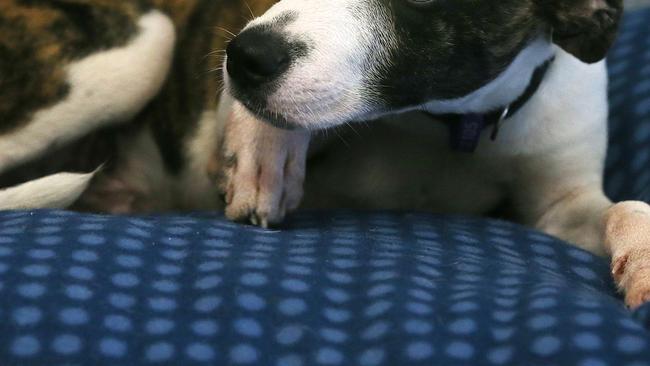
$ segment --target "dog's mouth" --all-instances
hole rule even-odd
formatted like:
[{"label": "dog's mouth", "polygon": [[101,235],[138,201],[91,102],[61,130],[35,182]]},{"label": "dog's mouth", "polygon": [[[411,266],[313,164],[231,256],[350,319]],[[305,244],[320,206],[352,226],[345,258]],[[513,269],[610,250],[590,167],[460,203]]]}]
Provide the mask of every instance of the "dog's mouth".
[{"label": "dog's mouth", "polygon": [[256,96],[244,95],[235,89],[230,92],[245,108],[255,116],[265,122],[273,126],[281,129],[290,130],[301,128],[301,124],[296,121],[289,120],[284,114],[279,111],[269,108],[266,98],[262,96]]},{"label": "dog's mouth", "polygon": [[308,93],[298,90],[287,91],[282,97],[261,87],[256,90],[238,87],[235,83],[227,83],[227,89],[231,95],[243,105],[247,110],[260,119],[278,128],[289,130],[300,129],[317,129],[333,127],[353,120],[361,115],[355,105],[349,106],[345,98],[340,96],[335,92],[320,93],[311,89]]},{"label": "dog's mouth", "polygon": [[273,111],[256,103],[243,101],[240,100],[245,107],[252,113],[259,118],[265,122],[270,124],[273,126],[281,129],[292,130],[300,128],[300,125],[297,123],[289,120],[284,116],[277,111]]}]

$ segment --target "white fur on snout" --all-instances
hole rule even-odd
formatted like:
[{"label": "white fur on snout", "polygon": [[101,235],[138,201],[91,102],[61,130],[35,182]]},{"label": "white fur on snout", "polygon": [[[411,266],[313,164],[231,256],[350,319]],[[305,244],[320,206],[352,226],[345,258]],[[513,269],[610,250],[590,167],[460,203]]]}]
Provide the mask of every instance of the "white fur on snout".
[{"label": "white fur on snout", "polygon": [[[375,101],[368,91],[373,82],[369,77],[388,63],[396,42],[390,17],[381,7],[374,6],[371,0],[333,0],[323,1],[283,0],[270,9],[267,13],[251,22],[248,27],[266,25],[286,36],[289,42],[302,41],[308,46],[307,56],[299,58],[281,78],[281,87],[267,99],[267,111],[294,124],[310,128],[324,128],[347,122],[371,111]],[[288,22],[281,21],[290,18]]]}]

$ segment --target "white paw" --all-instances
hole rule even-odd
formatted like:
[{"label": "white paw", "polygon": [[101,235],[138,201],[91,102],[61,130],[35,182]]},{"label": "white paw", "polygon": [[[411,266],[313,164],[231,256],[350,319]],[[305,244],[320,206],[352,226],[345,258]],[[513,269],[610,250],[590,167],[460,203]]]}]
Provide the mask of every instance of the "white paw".
[{"label": "white paw", "polygon": [[267,227],[281,222],[287,213],[297,208],[302,198],[306,164],[306,156],[309,143],[309,133],[305,131],[291,131],[275,128],[255,118],[241,106],[236,104],[230,117],[227,122],[224,133],[223,154],[223,169],[220,180],[220,187],[225,197],[226,208],[225,213],[227,218],[237,221],[246,221],[258,226]]},{"label": "white paw", "polygon": [[612,254],[612,273],[618,287],[625,295],[626,305],[631,308],[636,308],[650,301],[650,206],[642,202],[629,201],[616,204],[608,211],[606,218],[606,226],[605,241]]}]

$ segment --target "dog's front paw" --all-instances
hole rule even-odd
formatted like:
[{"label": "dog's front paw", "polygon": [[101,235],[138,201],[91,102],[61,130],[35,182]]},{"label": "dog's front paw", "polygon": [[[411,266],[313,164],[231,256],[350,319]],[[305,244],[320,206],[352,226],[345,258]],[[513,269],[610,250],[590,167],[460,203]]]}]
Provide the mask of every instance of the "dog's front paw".
[{"label": "dog's front paw", "polygon": [[224,131],[224,140],[222,150],[223,165],[220,180],[220,186],[226,205],[225,213],[227,218],[237,221],[245,221],[264,227],[280,223],[288,212],[297,208],[302,198],[306,163],[306,156],[309,143],[309,133],[305,131],[291,131],[279,129],[260,121],[236,103]]},{"label": "dog's front paw", "polygon": [[632,308],[636,308],[650,301],[650,206],[642,202],[623,202],[612,207],[609,211],[606,218],[606,229],[605,240],[612,254],[612,273],[619,288],[624,292],[626,305]]}]

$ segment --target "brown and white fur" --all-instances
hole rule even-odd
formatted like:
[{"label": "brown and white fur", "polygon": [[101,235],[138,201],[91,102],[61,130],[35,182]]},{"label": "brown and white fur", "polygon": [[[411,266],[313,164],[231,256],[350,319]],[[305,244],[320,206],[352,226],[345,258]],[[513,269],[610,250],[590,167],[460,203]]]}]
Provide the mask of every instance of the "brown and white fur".
[{"label": "brown and white fur", "polygon": [[252,18],[252,11],[259,14],[271,6],[272,1],[259,0],[249,6],[240,0],[62,0],[34,1],[2,0],[0,6],[0,209],[65,208],[116,213],[125,213],[173,210],[222,209],[222,204],[208,169],[214,169],[220,126],[217,122],[219,93],[222,88],[220,68],[227,41]]}]

